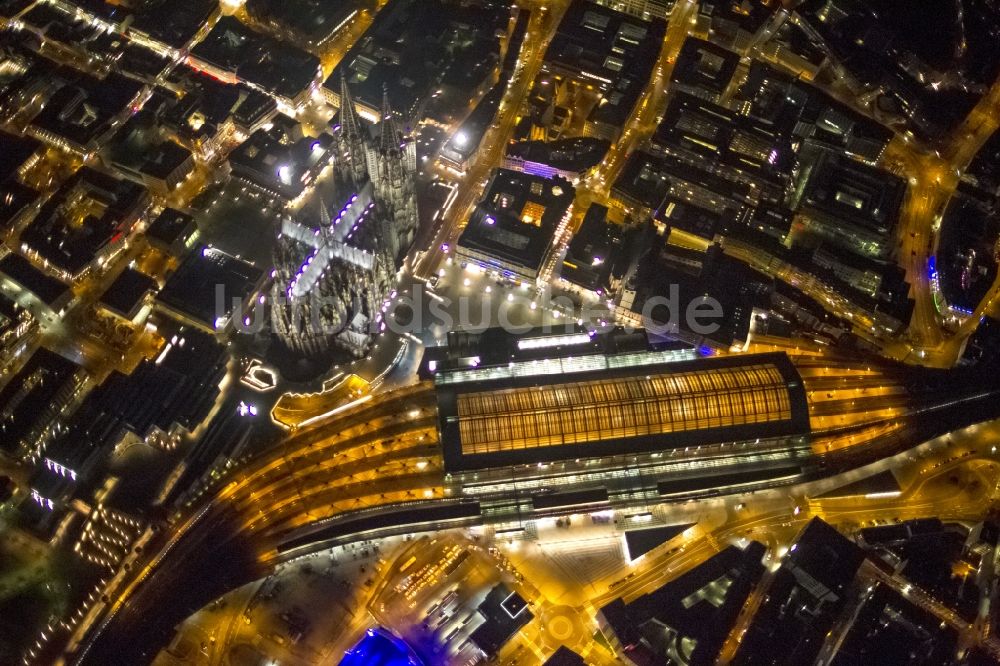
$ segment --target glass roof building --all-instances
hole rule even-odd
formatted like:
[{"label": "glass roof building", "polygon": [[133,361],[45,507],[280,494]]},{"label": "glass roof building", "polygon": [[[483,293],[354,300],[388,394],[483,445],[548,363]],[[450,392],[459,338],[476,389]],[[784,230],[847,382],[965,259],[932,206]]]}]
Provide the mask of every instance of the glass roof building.
[{"label": "glass roof building", "polygon": [[[691,478],[711,479],[711,487],[749,486],[799,474],[799,466],[808,454],[810,428],[807,398],[801,377],[787,355],[780,353],[706,358],[693,350],[606,352],[592,341],[578,343],[554,338],[546,358],[515,359],[499,364],[478,363],[472,368],[456,367],[436,374],[441,440],[448,479],[459,492],[486,500],[491,496],[530,498],[535,507],[560,508],[559,494],[564,494],[568,504],[599,504],[626,496],[646,500],[693,489]],[[557,359],[560,372],[550,372]]]},{"label": "glass roof building", "polygon": [[[659,448],[670,445],[670,440],[694,431],[780,423],[791,421],[791,402],[783,375],[773,362],[679,372],[662,370],[637,381],[637,377],[615,377],[562,383],[551,387],[531,386],[462,394],[457,397],[457,419],[462,457],[496,454],[525,463],[536,462],[536,449],[560,447],[550,453],[561,457],[572,456],[578,447],[602,447],[612,454],[623,449],[644,450],[638,438],[645,438]],[[613,446],[600,446],[606,442],[615,442]]]}]

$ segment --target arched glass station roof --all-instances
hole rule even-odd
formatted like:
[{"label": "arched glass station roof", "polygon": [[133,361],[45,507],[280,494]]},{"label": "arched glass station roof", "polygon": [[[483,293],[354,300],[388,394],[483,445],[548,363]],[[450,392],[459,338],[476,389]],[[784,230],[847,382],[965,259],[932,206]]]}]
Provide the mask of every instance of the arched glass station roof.
[{"label": "arched glass station roof", "polygon": [[801,379],[784,353],[702,359],[620,369],[613,372],[586,372],[556,376],[528,377],[439,386],[442,439],[448,471],[667,450],[685,446],[808,434],[808,412]]}]

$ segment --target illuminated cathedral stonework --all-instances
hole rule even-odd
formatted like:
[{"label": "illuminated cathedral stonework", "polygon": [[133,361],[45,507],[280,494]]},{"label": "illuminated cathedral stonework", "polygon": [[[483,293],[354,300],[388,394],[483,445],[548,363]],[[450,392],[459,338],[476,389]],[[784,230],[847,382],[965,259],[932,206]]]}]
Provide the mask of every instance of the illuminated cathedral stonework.
[{"label": "illuminated cathedral stonework", "polygon": [[309,358],[323,357],[335,349],[345,350],[358,357],[365,355],[381,325],[382,304],[392,288],[394,278],[414,238],[418,219],[415,188],[416,146],[398,128],[385,95],[377,135],[373,138],[359,120],[346,82],[342,81],[338,158],[335,173],[335,196],[331,206],[321,200],[319,219],[284,219],[274,251],[275,272],[272,290],[271,330],[291,352]]}]

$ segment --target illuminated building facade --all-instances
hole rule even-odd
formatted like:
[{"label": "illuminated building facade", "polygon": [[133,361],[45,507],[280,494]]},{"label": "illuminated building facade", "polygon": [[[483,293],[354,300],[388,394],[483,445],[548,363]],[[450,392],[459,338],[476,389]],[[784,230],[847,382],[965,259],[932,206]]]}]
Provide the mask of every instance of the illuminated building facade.
[{"label": "illuminated building facade", "polygon": [[29,310],[21,306],[14,300],[0,293],[0,382],[9,371],[12,361],[21,355],[37,336],[39,330],[38,321]]},{"label": "illuminated building facade", "polygon": [[530,141],[514,143],[509,146],[504,159],[503,167],[531,174],[550,178],[558,176],[576,184],[590,175],[603,161],[610,149],[610,144],[607,140],[590,137],[576,137],[552,142]]},{"label": "illuminated building facade", "polygon": [[660,18],[666,19],[671,15],[676,4],[675,0],[597,0],[597,3],[618,11],[645,19]]}]

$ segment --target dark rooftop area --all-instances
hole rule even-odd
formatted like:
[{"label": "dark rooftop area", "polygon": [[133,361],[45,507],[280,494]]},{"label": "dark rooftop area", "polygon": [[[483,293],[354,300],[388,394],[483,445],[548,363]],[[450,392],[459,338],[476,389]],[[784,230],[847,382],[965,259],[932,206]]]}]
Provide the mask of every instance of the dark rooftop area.
[{"label": "dark rooftop area", "polygon": [[820,211],[873,232],[888,235],[896,224],[907,185],[901,178],[885,171],[863,164],[839,154],[824,150],[818,150],[803,158],[800,177],[806,180],[801,206]]},{"label": "dark rooftop area", "polygon": [[494,173],[483,199],[476,207],[458,242],[459,246],[499,260],[521,266],[532,271],[538,271],[548,251],[557,227],[573,203],[575,189],[569,182],[562,179],[549,179],[499,168]]},{"label": "dark rooftop area", "polygon": [[593,108],[587,121],[621,128],[635,107],[648,81],[657,60],[666,32],[666,24],[660,17],[646,20],[585,0],[574,0],[566,12],[545,54],[545,67],[553,72],[579,78],[600,88],[602,92],[602,102]]},{"label": "dark rooftop area", "polygon": [[157,287],[155,280],[140,272],[127,267],[111,285],[100,298],[100,303],[117,314],[125,318],[131,318],[132,314],[147,294],[155,292]]},{"label": "dark rooftop area", "polygon": [[963,556],[969,532],[966,526],[956,523],[944,523],[938,518],[907,520],[901,523],[862,528],[859,533],[859,542],[874,555],[878,555],[900,565],[902,576],[931,594],[939,601],[956,611],[958,615],[971,622],[976,616],[980,595],[980,591],[974,576],[967,576],[956,572],[956,568]]},{"label": "dark rooftop area", "polygon": [[683,523],[675,525],[626,530],[625,535],[626,549],[626,556],[631,563],[655,548],[665,543],[690,528],[694,523]]},{"label": "dark rooftop area", "polygon": [[825,498],[850,497],[869,495],[878,495],[882,494],[889,496],[900,493],[900,484],[891,470],[884,470],[876,474],[847,484],[826,492],[818,496]]},{"label": "dark rooftop area", "polygon": [[185,47],[218,9],[218,0],[186,0],[180,3],[169,0],[153,0],[144,4],[144,10],[136,15],[133,27],[168,45],[179,49]]},{"label": "dark rooftop area", "polygon": [[607,219],[608,210],[605,206],[594,203],[588,209],[580,226],[570,242],[560,270],[561,277],[572,284],[591,291],[600,292],[608,289],[611,274],[622,250],[622,230],[620,226]]},{"label": "dark rooftop area", "polygon": [[[80,367],[45,348],[37,349],[22,369],[8,381],[0,393],[0,447],[5,453],[13,455],[18,447],[34,428],[54,416],[50,411],[57,402],[56,397],[68,384]],[[25,442],[26,445],[34,445],[39,442]]]},{"label": "dark rooftop area", "polygon": [[193,144],[204,138],[212,138],[230,117],[236,125],[246,130],[255,129],[258,124],[277,111],[277,103],[273,98],[242,83],[234,84],[219,80],[209,75],[185,68],[177,68],[170,74],[168,81],[173,85],[184,89],[186,93],[182,99],[175,101],[164,113],[163,122],[183,140]]},{"label": "dark rooftop area", "polygon": [[331,134],[324,133],[317,137],[302,136],[295,120],[279,114],[269,129],[263,128],[258,130],[229,155],[235,176],[245,179],[260,187],[290,199],[300,196],[315,179],[316,171],[332,160],[335,148],[335,139]]},{"label": "dark rooftop area", "polygon": [[115,178],[85,166],[61,187],[42,208],[22,235],[22,242],[46,259],[50,264],[71,275],[75,275],[92,263],[104,249],[119,242],[127,235],[150,199],[146,189],[129,180]]},{"label": "dark rooftop area", "polygon": [[345,77],[355,101],[377,111],[381,105],[383,91],[387,91],[392,108],[406,120],[414,120],[422,102],[428,101],[439,83],[444,82],[457,89],[461,109],[468,103],[468,95],[491,73],[499,55],[499,43],[494,31],[506,29],[511,11],[501,3],[461,3],[450,0],[390,0],[378,13],[370,27],[348,52],[324,83],[324,87],[339,96],[341,77]]},{"label": "dark rooftop area", "polygon": [[19,170],[31,156],[35,154],[42,144],[37,140],[30,137],[20,137],[0,131],[0,183],[13,179]]},{"label": "dark rooftop area", "polygon": [[871,595],[865,600],[832,661],[831,666],[852,666],[856,664],[877,663],[905,666],[934,666],[951,663],[958,649],[958,632],[933,614],[919,607],[888,586],[879,584]]},{"label": "dark rooftop area", "polygon": [[[72,477],[82,491],[87,491],[112,466],[130,470],[116,484],[113,504],[129,511],[144,508],[153,500],[168,471],[163,468],[162,451],[158,453],[155,448],[140,447],[126,460],[126,454],[113,456],[114,447],[131,433],[143,441],[156,431],[172,434],[175,425],[190,432],[208,416],[219,394],[218,386],[225,374],[228,357],[224,346],[209,334],[182,328],[167,343],[155,360],[144,359],[129,376],[115,371],[83,401],[60,434],[46,449],[46,457],[73,472]],[[42,469],[33,481],[33,488],[43,483],[49,493],[45,497],[56,497],[71,490]]]},{"label": "dark rooftop area", "polygon": [[242,79],[255,84],[274,94],[291,100],[306,91],[319,74],[320,62],[317,57],[298,47],[252,31],[234,17],[226,16],[219,20],[209,35],[192,49],[192,56],[224,71],[234,73]]},{"label": "dark rooftop area", "polygon": [[57,89],[46,102],[44,108],[32,121],[32,125],[51,133],[85,150],[91,150],[98,147],[98,143],[112,128],[112,120],[134,100],[142,88],[142,84],[116,73],[109,74],[102,80],[66,67],[61,67],[52,78]]},{"label": "dark rooftop area", "polygon": [[556,652],[544,662],[543,666],[585,666],[585,661],[581,656],[572,650],[564,646],[560,646]]},{"label": "dark rooftop area", "polygon": [[[232,299],[237,298],[244,303],[258,285],[264,273],[251,264],[216,249],[206,247],[187,256],[173,275],[169,278],[157,298],[158,302],[209,329],[217,328],[217,318],[230,315],[232,311]],[[224,298],[224,312],[217,311],[217,294],[220,290]]]},{"label": "dark rooftop area", "polygon": [[150,152],[146,157],[141,167],[141,171],[156,178],[164,179],[168,177],[186,161],[191,158],[191,152],[175,143],[168,141],[161,144]]},{"label": "dark rooftop area", "polygon": [[644,84],[657,57],[667,27],[662,19],[647,21],[586,0],[574,0],[566,12],[545,54],[545,62],[559,69],[589,73],[598,84],[606,88],[614,88],[620,79],[634,77]]},{"label": "dark rooftop area", "polygon": [[31,292],[41,301],[50,307],[70,290],[68,286],[35,268],[26,258],[12,253],[0,259],[0,272],[25,289]]},{"label": "dark rooftop area", "polygon": [[268,22],[294,35],[304,37],[312,43],[321,43],[338,33],[358,12],[374,3],[364,0],[347,0],[335,3],[326,2],[322,0],[246,0],[246,12],[256,20]]},{"label": "dark rooftop area", "polygon": [[153,239],[167,246],[185,240],[185,235],[194,229],[194,218],[186,214],[171,208],[166,208],[161,213],[150,225],[146,233],[147,238]]},{"label": "dark rooftop area", "polygon": [[27,210],[41,198],[40,192],[14,181],[0,183],[0,226],[6,227]]},{"label": "dark rooftop area", "polygon": [[638,597],[627,604],[620,598],[599,609],[603,625],[615,635],[632,663],[645,664],[675,663],[674,659],[683,656],[683,662],[695,666],[707,666],[714,663],[731,629],[750,594],[764,573],[763,558],[767,549],[759,542],[750,542],[743,550],[732,545],[687,572],[649,593]]},{"label": "dark rooftop area", "polygon": [[167,432],[175,423],[188,430],[193,430],[208,414],[218,394],[218,385],[224,375],[228,357],[224,346],[211,335],[189,328],[183,328],[167,342],[167,347],[152,361],[146,360],[130,375],[115,373],[101,386],[100,393],[93,399],[106,413],[112,414],[140,436],[145,436],[153,426]]},{"label": "dark rooftop area", "polygon": [[813,663],[826,637],[847,601],[850,587],[864,559],[864,554],[861,549],[819,518],[813,518],[793,544],[767,590],[765,600],[754,617],[736,653],[734,664]]},{"label": "dark rooftop area", "polygon": [[673,83],[688,86],[711,95],[721,95],[729,84],[736,70],[739,59],[738,55],[726,49],[706,41],[689,36],[685,41],[678,56],[673,70],[672,79]]},{"label": "dark rooftop area", "polygon": [[782,185],[794,162],[794,154],[788,139],[762,121],[732,111],[682,91],[675,91],[671,96],[666,110],[652,137],[653,147],[695,160],[701,160],[733,173],[744,173],[753,178]]},{"label": "dark rooftop area", "polygon": [[637,150],[630,155],[613,185],[612,194],[630,207],[637,207],[657,211],[661,209],[668,194],[673,194],[675,200],[688,202],[703,208],[710,205],[712,211],[731,219],[742,219],[748,216],[753,189],[747,184],[730,180],[672,156]]},{"label": "dark rooftop area", "polygon": [[486,621],[471,633],[470,638],[486,655],[495,655],[500,649],[517,631],[531,620],[533,615],[527,608],[524,600],[504,583],[500,583],[493,588],[477,609]]}]

